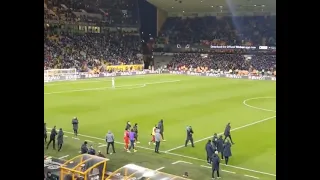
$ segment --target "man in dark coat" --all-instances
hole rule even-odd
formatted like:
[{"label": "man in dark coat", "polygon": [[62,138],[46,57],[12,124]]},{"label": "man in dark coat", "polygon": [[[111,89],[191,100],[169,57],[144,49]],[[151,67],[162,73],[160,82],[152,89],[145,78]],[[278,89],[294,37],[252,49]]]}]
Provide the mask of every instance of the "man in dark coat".
[{"label": "man in dark coat", "polygon": [[220,154],[221,152],[221,159],[224,159],[223,153],[224,147],[224,141],[222,135],[220,135],[217,141],[217,150]]},{"label": "man in dark coat", "polygon": [[193,133],[194,133],[192,128],[193,127],[189,126],[187,128],[187,137],[185,142],[185,146],[186,148],[189,141],[190,141],[192,146],[193,147],[194,147],[193,138]]},{"label": "man in dark coat", "polygon": [[220,159],[218,155],[216,154],[215,153],[212,157],[212,176],[213,180],[215,178],[214,175],[215,170],[217,173],[217,177],[220,178],[219,171],[220,167],[219,169],[220,163]]},{"label": "man in dark coat", "polygon": [[225,160],[226,166],[228,163],[229,157],[233,156],[232,155],[231,150],[231,143],[229,141],[228,139],[224,145],[223,154],[225,158]]},{"label": "man in dark coat", "polygon": [[79,122],[77,118],[78,117],[74,117],[72,121],[73,129],[75,138],[76,136],[77,138],[78,132],[78,126]]},{"label": "man in dark coat", "polygon": [[207,144],[206,144],[205,148],[207,155],[207,162],[210,166],[211,164],[211,160],[213,153],[214,155],[214,150],[212,144],[211,145],[211,140],[208,140]]},{"label": "man in dark coat", "polygon": [[212,141],[213,144],[216,148],[217,146],[217,142],[218,138],[217,133],[214,133],[214,135]]},{"label": "man in dark coat", "polygon": [[230,134],[231,128],[230,123],[228,123],[226,127],[224,133],[224,137],[225,135],[224,142],[228,137],[233,145],[234,144],[231,137],[231,132]]},{"label": "man in dark coat", "polygon": [[62,130],[62,128],[60,128],[58,134],[57,139],[58,147],[58,151],[60,151],[62,147],[63,143],[63,139],[64,133]]},{"label": "man in dark coat", "polygon": [[47,140],[47,134],[46,123],[44,123],[44,141],[46,144]]},{"label": "man in dark coat", "polygon": [[87,142],[85,141],[81,146],[80,152],[82,153],[80,154],[84,154],[88,153],[88,151]]},{"label": "man in dark coat", "polygon": [[55,125],[51,131],[50,135],[50,139],[47,145],[47,150],[48,148],[52,141],[53,145],[53,149],[55,149],[55,138],[57,134],[56,127]]},{"label": "man in dark coat", "polygon": [[164,138],[163,132],[164,134],[164,128],[163,119],[161,119],[158,124],[158,126],[157,126],[160,131],[161,137],[162,137],[162,141],[166,141]]}]

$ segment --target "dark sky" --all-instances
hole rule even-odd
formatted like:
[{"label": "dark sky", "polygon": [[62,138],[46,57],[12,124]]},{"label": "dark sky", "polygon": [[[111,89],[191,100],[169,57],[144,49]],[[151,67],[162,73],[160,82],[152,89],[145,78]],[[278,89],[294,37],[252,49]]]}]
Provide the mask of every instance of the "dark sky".
[{"label": "dark sky", "polygon": [[155,37],[156,35],[156,30],[157,14],[156,7],[152,5],[145,0],[138,0],[139,10],[140,19],[141,27],[140,31],[144,33],[140,35],[145,41],[150,38],[149,34],[151,34],[151,37]]}]

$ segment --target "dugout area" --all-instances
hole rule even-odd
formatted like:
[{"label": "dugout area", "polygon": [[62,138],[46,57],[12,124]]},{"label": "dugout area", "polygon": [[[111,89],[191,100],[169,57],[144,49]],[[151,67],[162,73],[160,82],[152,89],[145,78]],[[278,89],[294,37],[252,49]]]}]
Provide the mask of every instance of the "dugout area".
[{"label": "dugout area", "polygon": [[140,166],[133,164],[128,164],[112,172],[107,172],[107,162],[110,163],[108,159],[92,155],[86,154],[81,154],[67,161],[62,162],[58,162],[50,161],[51,164],[46,166],[53,167],[53,165],[58,166],[54,172],[53,168],[49,168],[52,173],[57,179],[66,180],[120,180],[161,180],[191,180],[182,177],[150,169]]},{"label": "dugout area", "polygon": [[60,170],[60,179],[69,180],[101,180],[105,179],[105,173],[102,172],[106,172],[107,162],[109,159],[87,154],[81,154],[67,161],[61,165]]},{"label": "dugout area", "polygon": [[131,180],[190,180],[179,176],[178,176],[162,172],[150,169],[133,164],[128,164],[120,168],[108,175],[108,177],[104,180],[114,180],[118,179]]}]

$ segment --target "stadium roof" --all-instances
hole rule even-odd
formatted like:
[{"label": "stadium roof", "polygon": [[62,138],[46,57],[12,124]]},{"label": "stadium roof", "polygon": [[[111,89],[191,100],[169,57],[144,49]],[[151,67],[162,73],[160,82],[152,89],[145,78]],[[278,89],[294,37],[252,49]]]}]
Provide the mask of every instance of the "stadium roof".
[{"label": "stadium roof", "polygon": [[193,12],[195,13],[200,12],[227,12],[231,13],[236,12],[267,12],[276,13],[276,0],[146,0],[149,2],[159,8],[164,10],[168,12],[176,13]]}]

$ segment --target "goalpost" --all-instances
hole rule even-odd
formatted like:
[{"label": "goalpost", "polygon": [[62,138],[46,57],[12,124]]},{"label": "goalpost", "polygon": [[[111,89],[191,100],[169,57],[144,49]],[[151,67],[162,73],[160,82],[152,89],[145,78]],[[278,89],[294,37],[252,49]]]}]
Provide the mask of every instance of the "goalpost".
[{"label": "goalpost", "polygon": [[77,72],[75,68],[71,68],[73,69],[56,69],[44,70],[44,81],[45,83],[48,82],[60,81],[75,80],[77,79]]}]

